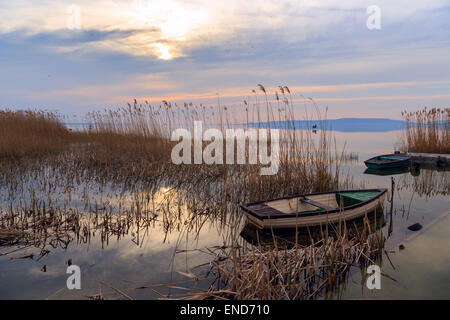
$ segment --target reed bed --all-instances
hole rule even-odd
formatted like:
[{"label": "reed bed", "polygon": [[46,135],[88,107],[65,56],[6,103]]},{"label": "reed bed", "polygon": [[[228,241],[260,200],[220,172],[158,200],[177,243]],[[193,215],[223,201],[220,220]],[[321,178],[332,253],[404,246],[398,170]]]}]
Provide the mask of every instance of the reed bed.
[{"label": "reed bed", "polygon": [[406,122],[406,128],[403,136],[402,147],[403,151],[409,152],[450,154],[450,108],[433,108],[429,109],[425,108],[414,112],[402,112],[402,116]]},{"label": "reed bed", "polygon": [[[252,124],[258,121],[284,121],[292,126],[296,116],[303,113],[293,104],[288,87],[279,87],[275,95],[275,105],[270,102],[265,88],[260,85],[259,90],[263,93],[264,99],[255,98],[254,102],[244,101],[243,106],[232,109],[220,105],[207,107],[202,105],[183,104],[179,105],[167,102],[155,107],[146,102],[129,104],[126,108],[89,114],[85,119],[89,124],[85,133],[92,138],[88,155],[92,165],[106,163],[113,168],[115,174],[129,179],[138,173],[140,177],[155,176],[151,174],[163,166],[165,171],[175,174],[164,174],[177,185],[184,184],[186,189],[199,181],[215,179],[221,187],[230,188],[231,191],[221,191],[228,194],[238,185],[241,190],[253,190],[249,194],[250,198],[236,199],[228,199],[237,202],[264,199],[272,197],[311,191],[324,191],[337,188],[341,184],[339,166],[342,156],[331,151],[332,138],[330,133],[323,128],[317,136],[307,131],[284,130],[280,134],[280,167],[278,173],[272,176],[263,176],[259,174],[262,165],[173,165],[170,160],[171,147],[176,143],[169,141],[172,130],[179,128],[192,129],[194,121],[202,121],[207,126],[218,128],[223,131],[235,127],[236,114],[245,115],[245,123],[239,122],[244,129],[253,128]],[[316,117],[326,119],[326,115],[321,115],[314,103],[311,108],[316,108]],[[85,162],[84,166],[91,165]]]},{"label": "reed bed", "polygon": [[348,153],[343,153],[342,155],[342,159],[343,159],[350,162],[357,162],[359,159],[359,154],[355,152],[352,152]]},{"label": "reed bed", "polygon": [[83,132],[88,138],[92,158],[98,161],[121,161],[125,160],[130,161],[134,160],[151,162],[158,161],[167,161],[170,154],[170,149],[171,145],[164,122],[164,118],[168,116],[169,110],[163,115],[149,104],[141,105],[135,100],[133,105],[129,104],[126,107],[115,110],[106,110],[87,114],[86,119],[88,125]]},{"label": "reed bed", "polygon": [[[334,190],[352,186],[352,179],[341,172],[341,164],[348,157],[331,150],[332,138],[330,131],[321,128],[315,135],[309,131],[282,130],[280,134],[280,166],[276,175],[260,176],[261,164],[222,165],[218,164],[174,165],[169,157],[174,142],[170,141],[171,132],[178,128],[192,128],[193,121],[200,120],[210,127],[216,127],[223,131],[238,123],[244,128],[250,128],[258,122],[284,121],[289,125],[307,110],[295,105],[288,87],[278,87],[273,99],[269,99],[266,89],[261,84],[258,88],[263,97],[256,95],[254,101],[244,101],[242,107],[208,106],[188,104],[179,105],[166,102],[156,106],[136,101],[124,108],[87,114],[85,128],[76,132],[66,130],[54,114],[20,112],[13,114],[16,118],[35,121],[30,127],[34,137],[29,149],[46,155],[45,159],[35,160],[20,152],[8,151],[8,144],[1,145],[0,153],[16,156],[3,158],[0,162],[0,247],[19,247],[34,246],[44,251],[49,246],[65,247],[71,242],[89,242],[96,233],[106,245],[111,237],[119,239],[132,232],[135,243],[141,243],[150,228],[161,227],[166,234],[198,234],[203,226],[212,224],[223,239],[223,248],[232,248],[227,255],[213,261],[217,274],[225,281],[231,294],[206,292],[207,297],[249,298],[308,298],[306,286],[319,283],[318,292],[324,288],[323,281],[330,285],[354,263],[362,262],[362,257],[370,258],[376,250],[375,243],[382,244],[381,238],[374,242],[371,237],[349,238],[344,232],[339,240],[327,237],[311,246],[292,249],[270,249],[256,246],[244,251],[238,249],[243,217],[238,204],[303,193]],[[305,104],[310,103],[319,120],[327,119],[311,100],[305,99]],[[19,121],[11,120],[18,136]],[[46,148],[54,140],[56,149]]]},{"label": "reed bed", "polygon": [[0,110],[0,158],[19,158],[45,155],[49,153],[62,151],[69,136],[69,131],[62,123],[58,114],[52,112],[40,111],[22,111]]},{"label": "reed bed", "polygon": [[[235,245],[218,249],[212,262],[210,272],[216,276],[214,284],[204,291],[194,290],[187,295],[180,297],[184,299],[227,299],[250,300],[258,299],[269,300],[281,300],[314,299],[326,294],[339,293],[340,285],[346,281],[351,268],[360,268],[363,273],[365,266],[378,262],[382,257],[386,238],[380,230],[380,218],[369,219],[367,215],[359,226],[343,223],[321,228],[322,237],[318,240],[311,238],[308,245],[301,245],[296,241],[287,246],[285,241],[281,242],[274,236],[271,244],[260,243],[256,245],[246,246]],[[381,217],[384,222],[384,215],[382,211],[372,213]]]}]

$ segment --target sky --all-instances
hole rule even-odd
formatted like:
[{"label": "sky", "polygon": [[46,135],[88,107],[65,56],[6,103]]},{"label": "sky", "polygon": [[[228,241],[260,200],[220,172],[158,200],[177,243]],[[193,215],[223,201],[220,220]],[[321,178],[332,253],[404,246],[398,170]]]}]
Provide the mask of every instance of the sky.
[{"label": "sky", "polygon": [[328,108],[328,118],[355,117],[383,117],[398,119],[405,108],[412,111],[426,106],[450,107],[450,2],[437,0],[355,1],[304,0],[298,1],[274,0],[245,1],[239,0],[218,1],[206,0],[70,0],[0,0],[0,108],[58,110],[61,114],[80,115],[93,110],[122,106],[134,99],[160,104],[162,100],[209,105],[221,104],[241,107],[243,100],[254,99],[252,91],[261,83],[272,96],[280,85],[289,87],[295,102],[311,97],[321,109]]}]

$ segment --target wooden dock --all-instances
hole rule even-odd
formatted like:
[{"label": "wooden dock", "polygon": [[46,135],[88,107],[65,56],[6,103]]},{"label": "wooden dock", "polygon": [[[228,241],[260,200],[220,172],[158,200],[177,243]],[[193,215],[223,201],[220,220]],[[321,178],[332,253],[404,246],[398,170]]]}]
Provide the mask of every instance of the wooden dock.
[{"label": "wooden dock", "polygon": [[450,154],[442,154],[420,153],[408,153],[408,154],[411,158],[413,164],[418,164],[431,165],[441,167],[449,167],[450,165]]}]

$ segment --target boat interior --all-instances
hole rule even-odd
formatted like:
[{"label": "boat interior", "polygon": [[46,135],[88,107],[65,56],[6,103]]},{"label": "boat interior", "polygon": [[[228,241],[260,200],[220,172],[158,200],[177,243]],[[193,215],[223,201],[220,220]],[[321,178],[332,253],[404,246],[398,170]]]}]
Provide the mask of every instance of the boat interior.
[{"label": "boat interior", "polygon": [[396,155],[394,156],[380,156],[373,159],[368,160],[367,162],[379,164],[392,163],[390,162],[400,161],[404,161],[410,159],[406,156],[402,156]]},{"label": "boat interior", "polygon": [[288,214],[303,212],[319,211],[328,211],[343,208],[369,200],[378,194],[378,191],[366,191],[362,192],[345,192],[310,195],[305,197],[301,196],[287,199],[283,199],[266,202],[263,204],[280,212]]}]

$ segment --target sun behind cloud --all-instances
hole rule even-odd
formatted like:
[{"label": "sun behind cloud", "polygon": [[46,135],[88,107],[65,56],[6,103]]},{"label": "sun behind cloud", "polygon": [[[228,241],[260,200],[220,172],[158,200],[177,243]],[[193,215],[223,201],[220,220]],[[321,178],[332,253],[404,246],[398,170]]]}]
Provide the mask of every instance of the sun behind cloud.
[{"label": "sun behind cloud", "polygon": [[[150,1],[146,0],[136,0],[133,6],[123,14],[130,18],[127,28],[141,30],[138,34],[142,33],[142,40],[146,43],[150,43],[148,47],[159,59],[168,60],[181,56],[185,42],[191,41],[197,37],[200,33],[204,33],[209,16],[207,11],[203,7],[195,6],[191,3],[182,3],[171,0],[154,0]],[[157,30],[152,38],[147,36],[146,30]],[[146,48],[144,47],[141,52],[146,55]]]},{"label": "sun behind cloud", "polygon": [[170,48],[166,45],[159,43],[154,44],[154,45],[159,53],[160,53],[158,57],[160,59],[165,60],[169,60],[173,58],[173,56],[170,52]]}]

